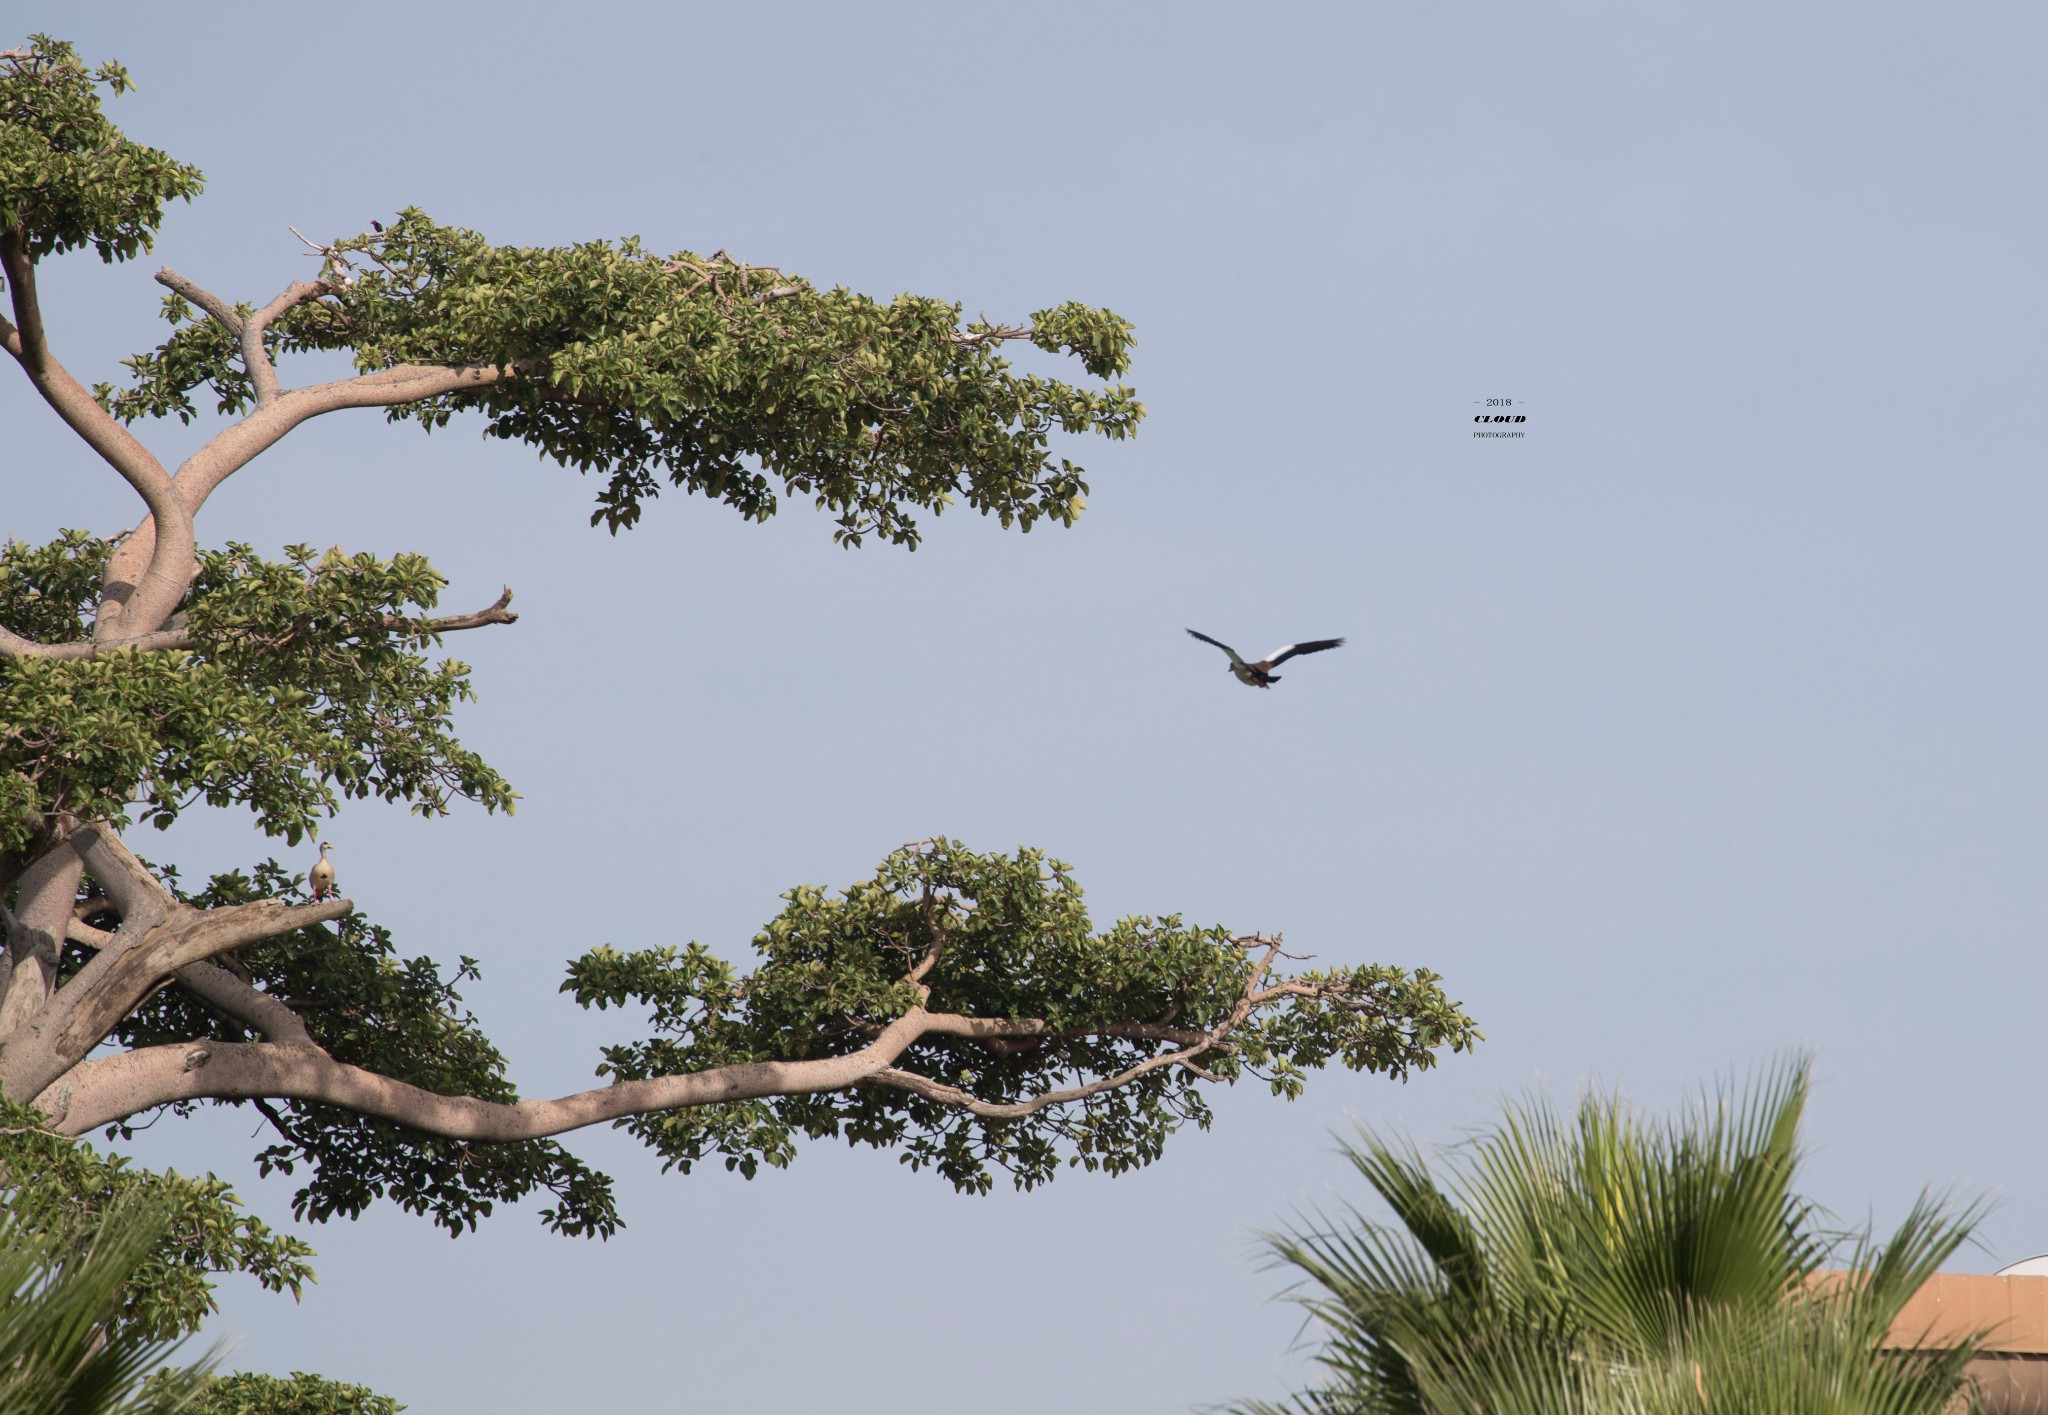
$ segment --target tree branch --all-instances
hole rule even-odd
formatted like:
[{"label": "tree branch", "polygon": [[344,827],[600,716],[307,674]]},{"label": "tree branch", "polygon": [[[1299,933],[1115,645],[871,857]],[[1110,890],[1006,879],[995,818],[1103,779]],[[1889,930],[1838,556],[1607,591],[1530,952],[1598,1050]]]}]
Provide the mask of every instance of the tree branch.
[{"label": "tree branch", "polygon": [[[467,614],[423,621],[417,625],[421,631],[436,634],[460,631],[497,624],[511,624],[517,622],[519,615],[508,607],[513,598],[513,590],[508,586],[503,588],[497,600],[482,610]],[[386,630],[398,631],[407,627],[406,621],[397,616],[385,616]]]},{"label": "tree branch", "polygon": [[1057,1034],[1046,1033],[1042,1022],[1002,1024],[1015,1030],[991,1030],[983,1036],[1044,1036],[1047,1042],[1103,1035],[1139,1040],[1169,1040],[1178,1044],[1178,1050],[1149,1057],[1114,1075],[1071,1088],[1046,1092],[1021,1102],[1001,1103],[983,1101],[966,1091],[893,1066],[864,1079],[863,1083],[904,1090],[987,1119],[1023,1119],[1049,1107],[1084,1099],[1118,1088],[1155,1071],[1178,1065],[1209,1081],[1217,1078],[1193,1060],[1204,1053],[1227,1048],[1227,1038],[1266,996],[1278,997],[1289,991],[1284,985],[1262,994],[1258,988],[1281,949],[1282,938],[1252,935],[1232,940],[1237,946],[1248,950],[1263,947],[1266,952],[1251,968],[1237,1003],[1223,1021],[1207,1031],[1180,1029],[1161,1023],[1129,1023]]},{"label": "tree branch", "polygon": [[[203,910],[178,902],[133,854],[108,823],[100,820],[75,831],[67,843],[107,894],[122,923],[79,972],[52,993],[15,1033],[0,1064],[0,1080],[8,1097],[22,1100],[36,1095],[82,1060],[163,982],[185,968],[235,948],[344,916],[353,910],[352,901],[340,899],[297,905],[274,899]],[[68,937],[73,905],[67,896],[57,937]],[[265,1028],[285,1025],[281,1019],[266,1014]],[[203,978],[195,986],[228,996]]]},{"label": "tree branch", "polygon": [[1036,331],[1030,326],[997,326],[971,333],[956,333],[950,336],[952,343],[959,346],[971,346],[986,342],[998,342],[1030,338]]},{"label": "tree branch", "polygon": [[220,483],[305,421],[327,413],[351,408],[390,407],[455,393],[477,391],[506,380],[546,372],[546,361],[535,359],[508,364],[400,365],[378,372],[288,391],[218,434],[179,467],[174,481],[195,513]]},{"label": "tree branch", "polygon": [[[224,968],[209,962],[195,962],[178,969],[172,976],[179,985],[224,1016],[257,1032],[268,1041],[287,1044],[314,1045],[303,1020],[283,1001],[253,987]],[[97,951],[115,942],[117,936],[74,919],[67,928],[67,937]]]},{"label": "tree branch", "polygon": [[0,658],[37,658],[64,661],[95,658],[126,650],[148,651],[186,649],[193,646],[193,636],[186,630],[159,630],[130,639],[111,639],[103,641],[75,641],[52,645],[41,644],[0,627]]},{"label": "tree branch", "polygon": [[[306,420],[348,408],[389,407],[455,393],[478,390],[513,378],[546,373],[545,360],[522,360],[506,365],[402,365],[370,374],[281,393],[217,435],[183,462],[171,480],[184,507],[194,516],[219,485]],[[154,520],[140,523],[116,550],[108,565],[110,592],[156,553]],[[109,629],[103,609],[99,638],[123,638]],[[175,605],[175,599],[147,628],[155,630]],[[293,295],[296,285],[272,302],[273,306]]]},{"label": "tree branch", "polygon": [[226,300],[165,266],[155,274],[154,279],[206,313],[237,338],[241,337],[245,326],[243,317]]},{"label": "tree branch", "polygon": [[55,989],[59,951],[70,918],[72,902],[86,866],[69,839],[58,838],[29,864],[18,880],[14,918],[6,948],[8,964],[4,998],[0,998],[0,1044],[12,1043],[25,1025],[35,1020]]},{"label": "tree branch", "polygon": [[47,344],[37,290],[35,267],[18,228],[0,231],[0,270],[5,273],[14,312],[13,324],[0,318],[0,342],[13,354],[45,402],[138,493],[148,509],[152,524],[163,528],[146,552],[133,557],[130,568],[143,567],[136,578],[115,588],[111,604],[103,606],[99,626],[109,631],[131,608],[141,618],[156,614],[143,628],[154,630],[182,596],[196,568],[196,543],[189,511],[162,465],[126,428],[104,410],[51,353]]},{"label": "tree branch", "polygon": [[199,307],[237,338],[244,367],[250,378],[258,408],[266,406],[279,396],[280,388],[274,364],[262,339],[270,324],[297,305],[329,292],[333,287],[326,282],[293,282],[267,305],[245,317],[220,297],[166,266],[156,273],[155,280]]},{"label": "tree branch", "polygon": [[[336,899],[296,905],[272,899],[202,910],[175,903],[166,918],[123,946],[132,931],[130,921],[52,999],[41,1022],[54,1065],[75,1063],[112,1032],[159,984],[190,966],[248,944],[340,918],[353,911],[352,900]],[[9,1090],[28,1083],[17,1079],[13,1058],[9,1058]]]},{"label": "tree branch", "polygon": [[885,1069],[938,1019],[914,1008],[863,1049],[841,1056],[804,1061],[743,1063],[690,1074],[623,1082],[553,1100],[498,1103],[438,1094],[335,1061],[316,1047],[253,1043],[194,1042],[147,1048],[84,1062],[48,1082],[34,1100],[66,1133],[79,1134],[167,1102],[201,1099],[301,1099],[330,1104],[445,1138],[490,1142],[531,1140],[643,1113],[841,1089]]},{"label": "tree branch", "polygon": [[1111,1076],[1071,1088],[1043,1093],[1023,1102],[993,1103],[980,1100],[972,1094],[912,1072],[889,1067],[866,1079],[863,1083],[905,1090],[987,1119],[1024,1119],[1048,1107],[1079,1100],[1121,1087],[1149,1073],[1181,1064],[1210,1080],[1217,1078],[1191,1063],[1193,1057],[1220,1047],[1222,1043],[1205,1034],[1199,1042],[1171,1053],[1156,1055]]},{"label": "tree branch", "polygon": [[[74,1135],[163,1104],[193,1099],[300,1099],[330,1104],[444,1138],[497,1142],[536,1139],[640,1114],[874,1084],[908,1090],[985,1118],[1010,1119],[1109,1091],[1162,1068],[1179,1066],[1213,1080],[1193,1059],[1225,1046],[1224,1036],[1241,1018],[1239,1012],[1211,1031],[1188,1033],[1186,1044],[1096,1081],[1006,1105],[994,1104],[893,1065],[917,1040],[938,1035],[986,1040],[1048,1036],[1043,1021],[929,1013],[917,1007],[883,1028],[869,1045],[841,1056],[799,1061],[742,1063],[695,1073],[626,1081],[553,1100],[496,1103],[435,1093],[336,1061],[315,1046],[198,1041],[154,1047],[82,1062],[63,1075],[63,1097],[52,1075],[35,1102]],[[1104,1033],[1161,1031],[1152,1024],[1115,1024]]]},{"label": "tree branch", "polygon": [[[186,650],[199,646],[199,640],[187,629],[163,629],[130,640],[79,641],[53,645],[40,644],[0,627],[0,658],[13,657],[71,660],[94,658],[125,650],[140,651]],[[482,610],[460,615],[416,621],[396,615],[384,615],[383,626],[389,632],[449,633],[497,624],[514,624],[520,616],[508,608],[514,592],[507,586],[496,601]]]}]

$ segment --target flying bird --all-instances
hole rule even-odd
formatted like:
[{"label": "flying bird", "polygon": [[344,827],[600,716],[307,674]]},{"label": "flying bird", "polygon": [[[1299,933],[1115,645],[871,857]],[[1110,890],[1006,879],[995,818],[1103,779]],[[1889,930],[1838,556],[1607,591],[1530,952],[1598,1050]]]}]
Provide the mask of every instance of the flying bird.
[{"label": "flying bird", "polygon": [[308,881],[314,901],[323,899],[335,891],[335,869],[328,857],[332,847],[330,842],[322,841],[319,847],[320,860],[309,870]]},{"label": "flying bird", "polygon": [[1247,663],[1233,648],[1190,628],[1188,632],[1194,638],[1223,650],[1230,657],[1229,669],[1238,680],[1248,686],[1267,688],[1280,679],[1271,670],[1294,656],[1324,651],[1344,645],[1343,638],[1309,641],[1285,645],[1256,662]]}]

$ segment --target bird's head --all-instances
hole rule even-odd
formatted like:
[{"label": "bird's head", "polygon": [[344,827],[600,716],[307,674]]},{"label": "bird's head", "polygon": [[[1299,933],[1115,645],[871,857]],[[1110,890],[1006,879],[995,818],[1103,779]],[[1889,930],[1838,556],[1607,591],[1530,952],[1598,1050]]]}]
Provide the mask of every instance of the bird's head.
[{"label": "bird's head", "polygon": [[324,860],[330,851],[334,848],[332,842],[323,840],[319,846],[319,853]]}]

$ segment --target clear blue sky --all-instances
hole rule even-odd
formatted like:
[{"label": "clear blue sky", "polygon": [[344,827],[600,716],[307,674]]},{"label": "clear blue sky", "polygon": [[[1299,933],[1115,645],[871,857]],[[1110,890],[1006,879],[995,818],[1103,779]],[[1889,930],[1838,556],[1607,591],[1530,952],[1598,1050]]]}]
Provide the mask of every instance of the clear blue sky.
[{"label": "clear blue sky", "polygon": [[[461,424],[430,438],[367,414],[309,426],[221,491],[200,523],[205,538],[429,552],[466,609],[516,587],[520,624],[459,640],[483,695],[463,727],[525,795],[518,816],[427,822],[356,806],[332,826],[345,890],[411,950],[485,960],[474,999],[529,1095],[579,1089],[620,1026],[557,997],[562,961],[594,944],[704,941],[739,957],[789,885],[857,880],[896,844],[941,831],[987,850],[1036,843],[1074,864],[1099,916],[1150,911],[1273,931],[1323,959],[1432,966],[1482,1023],[1488,1042],[1416,1083],[1322,1076],[1293,1107],[1242,1094],[1145,1174],[971,1201],[875,1152],[809,1147],[788,1174],[669,1176],[608,1130],[571,1143],[617,1175],[630,1228],[608,1245],[549,1238],[525,1211],[456,1242],[396,1211],[310,1230],[323,1280],[301,1305],[230,1282],[219,1323],[249,1367],[356,1378],[434,1412],[742,1410],[1159,1412],[1287,1388],[1306,1374],[1253,1232],[1351,1190],[1329,1140],[1352,1116],[1446,1142],[1491,1116],[1500,1093],[1602,1078],[1654,1103],[1804,1046],[1819,1058],[1807,1187],[1846,1221],[1895,1221],[1927,1182],[2004,1196],[1964,1264],[1983,1270],[2048,1248],[2043,1013],[2048,689],[2042,653],[2043,114],[2048,22],[2035,7],[1549,5],[1217,7],[565,6],[7,5],[5,43],[47,28],[128,63],[143,88],[114,110],[128,131],[204,168],[210,192],[172,214],[155,258],[113,271],[73,256],[46,274],[52,339],[88,380],[153,340],[158,260],[234,298],[262,298],[312,267],[286,229],[344,234],[409,203],[517,244],[619,236],[740,256],[884,296],[914,289],[1005,319],[1076,298],[1134,319],[1147,421],[1136,443],[1085,449],[1095,489],[1080,526],[1019,537],[952,515],[919,553],[835,550],[823,521],[798,510],[763,528],[679,499],[616,541],[585,525],[593,487]],[[14,382],[0,380],[0,528],[21,537],[130,524],[133,500]],[[230,1176],[261,1214],[288,1224],[290,1183],[252,1174],[252,1115],[160,1124],[137,1153]],[[1253,650],[1301,636],[1349,636],[1266,694],[1237,687],[1187,625]],[[142,844],[196,874],[266,851],[238,820]],[[1489,395],[1527,401],[1525,440],[1476,442],[1469,418]]]}]

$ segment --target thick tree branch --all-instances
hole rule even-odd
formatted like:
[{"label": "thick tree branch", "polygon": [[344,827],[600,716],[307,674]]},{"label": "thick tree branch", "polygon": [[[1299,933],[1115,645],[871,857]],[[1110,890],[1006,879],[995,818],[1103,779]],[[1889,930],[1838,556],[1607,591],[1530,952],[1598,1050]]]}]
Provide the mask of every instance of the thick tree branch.
[{"label": "thick tree branch", "polygon": [[[181,464],[172,480],[182,505],[194,516],[222,482],[308,419],[349,408],[388,407],[482,388],[514,378],[545,373],[544,360],[526,360],[507,365],[402,365],[370,374],[284,392],[221,432]],[[107,570],[110,593],[156,556],[154,519],[140,523],[116,550]],[[112,632],[103,609],[99,638],[139,637]],[[146,630],[156,630],[175,605],[175,600]],[[293,295],[296,287],[289,287],[279,301]]]},{"label": "thick tree branch", "polygon": [[[1157,1070],[1178,1065],[1213,1080],[1194,1058],[1223,1047],[1233,1019],[1210,1031],[1189,1033],[1187,1043],[1100,1080],[1009,1105],[996,1105],[893,1065],[915,1042],[928,1037],[959,1037],[980,1041],[1047,1036],[1043,1021],[929,1013],[918,1007],[884,1027],[868,1045],[845,1055],[801,1061],[743,1063],[695,1073],[626,1081],[554,1100],[498,1103],[438,1094],[336,1061],[314,1046],[199,1041],[147,1048],[81,1063],[64,1075],[61,1089],[52,1075],[35,1102],[74,1135],[169,1102],[202,1099],[293,1099],[323,1102],[445,1138],[492,1142],[536,1139],[639,1114],[873,1084],[895,1086],[987,1118],[1015,1118],[1117,1088]],[[1097,1035],[1125,1031],[1122,1023]]]},{"label": "thick tree branch", "polygon": [[4,270],[14,311],[13,323],[0,318],[0,341],[13,354],[45,402],[136,491],[148,509],[152,524],[162,527],[161,543],[153,536],[149,550],[132,558],[131,575],[101,612],[100,627],[109,630],[132,608],[131,622],[155,612],[157,616],[142,628],[154,630],[182,596],[196,567],[196,546],[190,512],[163,466],[120,422],[101,409],[90,393],[50,354],[37,292],[35,267],[18,228],[0,231],[0,270]]},{"label": "thick tree branch", "polygon": [[58,839],[29,865],[19,878],[14,918],[7,941],[7,972],[4,998],[0,998],[0,1050],[11,1049],[20,1033],[36,1019],[55,989],[59,952],[85,865],[69,839]]},{"label": "thick tree branch", "polygon": [[103,819],[80,827],[71,838],[72,844],[105,893],[111,907],[122,919],[122,929],[134,937],[159,925],[176,905],[175,897],[121,839],[111,824]]},{"label": "thick tree branch", "polygon": [[[229,1019],[252,1029],[269,1041],[287,1044],[314,1044],[303,1020],[284,1002],[257,989],[220,966],[207,962],[195,962],[178,969],[172,976],[186,990]],[[67,938],[98,951],[114,943],[117,936],[74,919],[67,929]]]},{"label": "thick tree branch", "polygon": [[185,649],[193,646],[193,636],[186,630],[160,630],[130,639],[111,639],[103,641],[74,641],[52,645],[40,644],[0,627],[0,657],[38,658],[65,661],[100,657],[124,650],[148,651]]},{"label": "thick tree branch", "polygon": [[492,1142],[539,1139],[638,1114],[769,1097],[843,1089],[887,1067],[931,1027],[932,1015],[915,1009],[892,1024],[869,1046],[845,1055],[808,1061],[743,1063],[690,1074],[619,1083],[554,1100],[499,1103],[437,1094],[334,1061],[316,1047],[250,1043],[195,1042],[148,1048],[84,1062],[61,1078],[52,1077],[35,1101],[67,1133],[78,1134],[168,1102],[198,1099],[296,1099],[323,1102],[445,1138]]},{"label": "thick tree branch", "polygon": [[[121,651],[162,651],[191,649],[200,642],[188,629],[165,629],[129,640],[79,641],[53,645],[38,644],[0,627],[0,657],[29,657],[64,661],[99,657]],[[399,615],[384,615],[383,626],[387,631],[438,634],[461,631],[490,625],[516,623],[519,615],[508,607],[514,595],[508,586],[490,606],[471,613],[424,620],[409,620]]]},{"label": "thick tree branch", "polygon": [[[342,898],[297,906],[275,899],[201,910],[177,901],[127,847],[107,822],[94,822],[75,831],[67,844],[106,892],[109,906],[122,917],[121,927],[100,945],[94,957],[19,1026],[0,1062],[0,1078],[7,1096],[20,1100],[37,1094],[85,1057],[161,984],[186,967],[247,944],[346,916],[353,903]],[[73,907],[67,898],[57,937],[69,935]],[[266,1015],[265,1028],[284,1025],[281,1019]],[[202,976],[196,986],[220,993]]]},{"label": "thick tree branch", "polygon": [[179,467],[175,480],[187,503],[196,511],[219,484],[306,420],[343,409],[396,406],[450,394],[476,391],[507,380],[546,372],[545,360],[527,360],[508,365],[400,365],[374,373],[288,391],[215,436]]},{"label": "thick tree branch", "polygon": [[[340,898],[295,906],[275,899],[202,910],[174,903],[168,917],[131,938],[132,923],[126,919],[110,943],[56,993],[39,1023],[49,1039],[52,1065],[75,1063],[107,1036],[161,983],[185,968],[240,947],[342,917],[353,911],[352,901]],[[12,1063],[7,1078],[11,1094],[19,1086]]]}]

